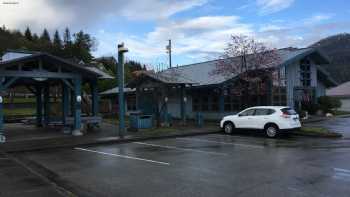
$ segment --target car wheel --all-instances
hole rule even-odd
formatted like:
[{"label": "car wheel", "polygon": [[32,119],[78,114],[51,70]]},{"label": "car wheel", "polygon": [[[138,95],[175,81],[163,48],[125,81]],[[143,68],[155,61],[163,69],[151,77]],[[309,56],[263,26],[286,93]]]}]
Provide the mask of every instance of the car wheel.
[{"label": "car wheel", "polygon": [[234,125],[232,123],[228,122],[229,123],[225,123],[224,126],[224,132],[227,134],[232,134],[234,129]]},{"label": "car wheel", "polygon": [[267,136],[271,138],[275,138],[276,137],[278,133],[278,129],[277,126],[276,126],[272,124],[271,125],[267,125],[265,128],[265,132]]}]

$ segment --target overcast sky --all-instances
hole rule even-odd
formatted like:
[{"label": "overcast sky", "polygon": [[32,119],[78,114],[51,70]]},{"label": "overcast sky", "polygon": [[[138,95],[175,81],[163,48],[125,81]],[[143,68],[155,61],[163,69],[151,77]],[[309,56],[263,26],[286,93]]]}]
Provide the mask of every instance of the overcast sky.
[{"label": "overcast sky", "polygon": [[73,31],[83,30],[96,38],[98,42],[97,50],[93,52],[96,57],[104,55],[116,55],[116,44],[123,41],[129,49],[128,58],[153,65],[162,64],[167,64],[168,60],[165,51],[167,40],[171,38],[173,42],[173,65],[180,65],[202,61],[217,57],[222,51],[231,34],[245,34],[266,42],[269,46],[278,48],[291,46],[298,47],[304,47],[326,36],[338,33],[350,32],[350,4],[348,0],[217,0],[105,0],[101,1],[93,0],[0,0],[0,25],[4,25],[9,28],[24,30],[27,25],[35,32],[40,32],[46,27],[52,32],[56,29],[62,31],[67,26]]}]

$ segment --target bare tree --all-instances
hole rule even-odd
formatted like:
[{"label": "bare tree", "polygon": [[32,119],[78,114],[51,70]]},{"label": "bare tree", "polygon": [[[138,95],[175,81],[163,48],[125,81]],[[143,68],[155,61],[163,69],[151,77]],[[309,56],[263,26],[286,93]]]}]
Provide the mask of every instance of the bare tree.
[{"label": "bare tree", "polygon": [[232,88],[230,92],[236,96],[241,96],[245,102],[241,104],[245,107],[252,105],[252,97],[254,96],[259,100],[263,94],[269,96],[269,90],[272,90],[273,73],[277,65],[279,65],[281,61],[276,49],[269,49],[265,44],[247,36],[239,35],[240,36],[232,35],[230,40],[215,68],[211,74],[214,75],[221,75],[227,77],[228,79],[235,78],[232,82],[231,86]]}]

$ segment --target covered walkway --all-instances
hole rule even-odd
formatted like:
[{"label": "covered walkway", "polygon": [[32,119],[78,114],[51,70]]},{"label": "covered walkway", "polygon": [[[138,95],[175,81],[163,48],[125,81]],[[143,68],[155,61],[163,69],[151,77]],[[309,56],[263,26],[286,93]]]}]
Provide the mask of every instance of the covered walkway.
[{"label": "covered walkway", "polygon": [[[66,133],[71,133],[76,136],[82,135],[81,129],[83,121],[91,126],[99,125],[101,119],[98,115],[98,97],[97,80],[105,76],[94,69],[89,68],[46,53],[39,52],[29,53],[18,53],[10,52],[5,54],[0,62],[0,141],[5,143],[7,134],[6,127],[4,127],[3,98],[8,88],[19,86],[24,86],[36,96],[36,126],[45,128],[51,125],[61,125]],[[60,117],[50,117],[50,88],[58,86],[61,91],[60,98],[62,106],[60,114]],[[89,87],[91,94],[90,108],[91,112],[88,118],[82,116],[82,87]]]}]

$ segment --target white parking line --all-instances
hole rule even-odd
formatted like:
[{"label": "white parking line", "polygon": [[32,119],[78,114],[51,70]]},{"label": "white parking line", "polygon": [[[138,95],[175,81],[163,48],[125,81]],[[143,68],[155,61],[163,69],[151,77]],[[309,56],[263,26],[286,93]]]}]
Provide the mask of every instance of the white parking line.
[{"label": "white parking line", "polygon": [[142,161],[147,162],[159,164],[164,165],[170,165],[170,163],[163,162],[157,161],[146,159],[135,157],[124,155],[109,153],[97,151],[88,149],[80,148],[73,148],[76,150],[91,152],[105,155],[117,157],[129,159]]},{"label": "white parking line", "polygon": [[187,148],[182,148],[174,146],[161,145],[155,144],[146,143],[140,142],[132,142],[135,144],[143,145],[148,146],[159,147],[169,149],[179,150],[184,151],[188,151],[202,153],[216,155],[224,156],[228,156],[230,154],[222,153],[208,151],[204,151],[195,149]]},{"label": "white parking line", "polygon": [[350,170],[346,169],[338,168],[332,168],[336,171],[339,172],[348,173],[350,176]]},{"label": "white parking line", "polygon": [[177,138],[175,139],[185,140],[194,141],[203,142],[216,143],[226,145],[236,146],[247,147],[251,148],[264,149],[264,147],[262,146],[251,145],[238,143],[221,142],[219,141],[209,140],[193,138]]}]

